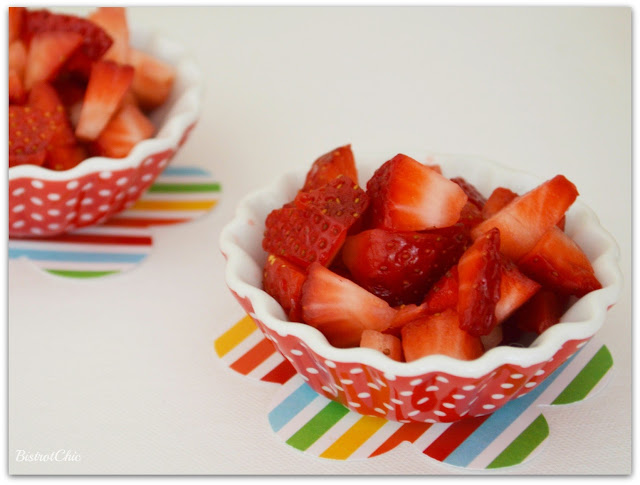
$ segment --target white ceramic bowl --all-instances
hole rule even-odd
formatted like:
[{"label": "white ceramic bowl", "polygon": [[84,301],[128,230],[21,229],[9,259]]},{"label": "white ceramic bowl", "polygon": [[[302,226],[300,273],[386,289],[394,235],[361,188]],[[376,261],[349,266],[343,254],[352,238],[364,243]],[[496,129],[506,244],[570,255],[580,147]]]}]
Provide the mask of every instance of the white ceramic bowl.
[{"label": "white ceramic bowl", "polygon": [[[527,348],[504,346],[493,348],[476,360],[465,361],[435,354],[409,363],[397,362],[374,350],[362,348],[345,349],[333,347],[319,331],[308,325],[288,321],[281,306],[262,289],[262,269],[267,256],[261,246],[265,219],[270,211],[293,199],[305,176],[305,171],[284,176],[273,185],[249,195],[239,205],[234,219],[223,229],[220,240],[221,249],[227,260],[225,275],[228,287],[265,335],[290,362],[313,389],[357,412],[403,422],[447,422],[494,412],[507,402],[532,390],[590,339],[605,322],[607,311],[619,298],[623,283],[618,263],[619,251],[616,242],[601,226],[595,214],[578,199],[567,213],[565,231],[584,249],[603,287],[577,300],[561,318],[561,322],[544,332]],[[439,164],[447,177],[461,176],[473,184],[487,197],[495,187],[502,185],[522,194],[544,181],[538,177],[510,169],[476,157],[449,155],[431,155],[425,159],[430,164]],[[384,159],[358,166],[360,182],[363,186]]]},{"label": "white ceramic bowl", "polygon": [[9,168],[9,237],[51,236],[67,232],[76,228],[96,224],[131,206],[153,182],[184,142],[198,119],[203,93],[203,80],[197,65],[180,46],[158,35],[134,29],[131,33],[131,45],[169,63],[176,68],[176,78],[172,92],[166,103],[151,114],[151,119],[158,128],[155,136],[137,144],[125,158],[90,157],[68,171],[55,171],[35,165],[22,165]]}]

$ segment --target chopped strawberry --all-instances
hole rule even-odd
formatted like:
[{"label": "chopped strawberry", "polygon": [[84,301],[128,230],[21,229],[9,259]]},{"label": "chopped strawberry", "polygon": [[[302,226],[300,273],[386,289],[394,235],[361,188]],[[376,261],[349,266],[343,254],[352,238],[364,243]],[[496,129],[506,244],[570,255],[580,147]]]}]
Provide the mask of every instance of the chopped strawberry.
[{"label": "chopped strawberry", "polygon": [[484,218],[488,218],[492,216],[518,196],[518,194],[505,187],[497,187],[490,195],[482,209],[482,214]]},{"label": "chopped strawberry", "polygon": [[502,256],[501,261],[501,271],[500,298],[496,304],[495,311],[497,322],[501,323],[535,294],[540,289],[540,285],[523,274],[519,270],[515,263]]},{"label": "chopped strawberry", "polygon": [[11,104],[23,104],[26,99],[26,90],[25,90],[20,77],[16,71],[12,69],[9,69],[8,78],[9,102]]},{"label": "chopped strawberry", "polygon": [[40,81],[49,81],[55,78],[63,65],[82,43],[82,36],[74,32],[62,32],[53,31],[49,32],[41,32],[34,35],[30,43],[28,51],[24,77],[25,88],[30,89],[36,83]]},{"label": "chopped strawberry", "polygon": [[24,23],[24,19],[26,12],[26,7],[8,7],[8,42],[11,43],[20,37],[22,29]]},{"label": "chopped strawberry", "polygon": [[152,137],[155,131],[154,125],[140,110],[136,105],[128,103],[123,105],[107,124],[98,137],[92,145],[94,152],[99,155],[114,158],[122,158],[127,156],[135,145],[141,141]]},{"label": "chopped strawberry", "polygon": [[462,224],[457,224],[448,228],[422,232],[394,232],[382,229],[367,230],[347,238],[342,251],[343,259],[355,282],[393,306],[421,302],[430,286],[434,283],[450,268],[454,265],[469,243],[467,232]]},{"label": "chopped strawberry", "polygon": [[128,63],[129,38],[129,31],[126,16],[126,11],[124,7],[100,7],[88,16],[88,20],[102,28],[111,38],[113,43],[100,59],[109,60],[119,63],[124,64]]},{"label": "chopped strawberry", "polygon": [[131,66],[120,65],[111,61],[97,61],[93,65],[85,94],[79,121],[76,127],[76,135],[80,138],[86,140],[95,140],[100,134],[111,118],[117,111],[125,94],[131,85],[134,70]]},{"label": "chopped strawberry", "polygon": [[456,177],[449,179],[453,182],[460,186],[467,196],[469,202],[473,204],[481,211],[483,207],[487,200],[478,190],[475,186],[462,177]]},{"label": "chopped strawberry", "polygon": [[78,144],[66,145],[51,147],[47,150],[47,154],[45,162],[45,166],[53,170],[59,171],[71,169],[88,157],[88,153],[85,147]]},{"label": "chopped strawberry", "polygon": [[321,156],[315,160],[306,176],[302,191],[307,191],[321,187],[335,178],[340,175],[345,175],[357,184],[358,182],[358,176],[354,158],[350,144],[337,148]]},{"label": "chopped strawberry", "polygon": [[367,329],[362,332],[360,343],[360,347],[373,349],[382,353],[392,359],[399,362],[403,361],[402,348],[402,344],[400,339],[393,335],[387,334],[371,329]]},{"label": "chopped strawberry", "polygon": [[458,222],[464,225],[470,233],[472,229],[485,220],[482,216],[480,209],[478,209],[476,205],[468,201],[463,207]]},{"label": "chopped strawberry", "polygon": [[481,336],[480,338],[485,351],[485,352],[501,344],[503,340],[503,330],[502,325],[498,324],[493,328],[489,334]]},{"label": "chopped strawberry", "polygon": [[560,293],[581,297],[590,292],[602,287],[595,275],[593,268],[588,258],[577,244],[561,230],[555,226],[547,230],[535,246],[518,261],[518,265],[522,272],[539,283]]},{"label": "chopped strawberry", "polygon": [[439,354],[462,360],[472,360],[478,358],[485,352],[480,338],[470,334],[460,328],[458,316],[454,310],[449,309],[441,313],[432,314],[404,325],[401,330],[403,350],[406,362],[410,362],[429,355]]},{"label": "chopped strawberry", "polygon": [[451,226],[457,222],[460,217],[461,211],[468,199],[465,193],[458,185],[410,157],[400,154],[382,165],[374,174],[367,184],[367,192],[370,198],[371,214],[374,227],[397,231],[418,231]]},{"label": "chopped strawberry", "polygon": [[41,110],[27,106],[23,106],[11,105],[9,109],[9,167],[24,164],[30,164],[41,165],[45,162],[46,150],[53,135],[53,131],[49,125],[49,121]]},{"label": "chopped strawberry", "polygon": [[472,237],[476,239],[495,226],[500,230],[501,252],[514,261],[516,261],[532,249],[547,230],[558,223],[566,211],[573,203],[578,196],[578,192],[573,184],[562,175],[558,175],[515,199],[501,210],[488,219],[481,223],[472,230]]},{"label": "chopped strawberry", "polygon": [[19,39],[14,41],[9,45],[8,54],[8,64],[9,70],[14,70],[19,77],[20,81],[23,82],[27,61],[27,49],[24,43]]},{"label": "chopped strawberry", "polygon": [[366,209],[368,204],[368,198],[367,193],[345,175],[340,175],[321,187],[304,192],[299,192],[294,201],[297,206],[301,208],[313,207],[321,212],[329,218],[348,228],[352,226],[362,215]]},{"label": "chopped strawberry", "polygon": [[501,282],[500,233],[498,229],[494,228],[476,240],[473,244],[461,257],[458,263],[458,275],[459,281],[457,310],[459,315],[461,329],[466,331],[475,336],[488,335],[497,323],[495,311],[496,305],[500,298]]},{"label": "chopped strawberry", "polygon": [[270,295],[282,306],[290,321],[301,322],[302,318],[301,304],[300,301],[302,289],[306,276],[302,269],[287,261],[270,253],[264,266],[263,279],[263,289]]},{"label": "chopped strawberry", "polygon": [[67,111],[71,125],[75,128],[79,120],[86,87],[86,83],[83,81],[75,77],[63,76],[65,77],[60,77],[52,84],[56,90],[62,103]]},{"label": "chopped strawberry", "polygon": [[265,251],[281,257],[305,269],[314,261],[326,266],[330,265],[343,244],[347,234],[347,228],[327,217],[318,210],[313,208],[301,209],[292,203],[272,211],[266,219],[264,236],[262,246]]},{"label": "chopped strawberry", "polygon": [[442,170],[440,165],[438,164],[426,164],[424,165],[432,170],[433,170],[442,175]]},{"label": "chopped strawberry", "polygon": [[133,66],[135,70],[132,86],[132,91],[142,109],[150,110],[160,106],[169,98],[175,81],[176,71],[172,66],[148,54],[130,47],[127,63]]},{"label": "chopped strawberry", "polygon": [[564,313],[567,307],[569,297],[566,295],[561,295],[550,289],[543,288],[526,303],[509,319],[509,323],[523,331],[540,334],[550,327],[558,323],[561,317]]},{"label": "chopped strawberry", "polygon": [[66,146],[75,145],[76,140],[64,107],[54,88],[48,82],[40,82],[35,84],[29,94],[28,100],[28,104],[43,111],[45,116],[50,122],[50,126],[54,133],[50,141],[50,147]]},{"label": "chopped strawberry", "polygon": [[398,336],[400,336],[400,329],[406,324],[412,321],[425,317],[431,313],[425,303],[418,305],[414,304],[402,305],[394,307],[397,311],[388,328],[383,332]]},{"label": "chopped strawberry", "polygon": [[304,322],[320,330],[331,344],[337,347],[351,347],[359,345],[362,333],[366,329],[381,331],[388,327],[396,311],[383,300],[370,293],[351,281],[332,272],[320,264],[316,262],[309,266],[306,280],[303,285],[301,298],[303,318]]},{"label": "chopped strawberry", "polygon": [[448,270],[429,290],[426,295],[423,302],[429,313],[436,313],[441,312],[447,309],[457,309],[459,280],[457,264]]}]

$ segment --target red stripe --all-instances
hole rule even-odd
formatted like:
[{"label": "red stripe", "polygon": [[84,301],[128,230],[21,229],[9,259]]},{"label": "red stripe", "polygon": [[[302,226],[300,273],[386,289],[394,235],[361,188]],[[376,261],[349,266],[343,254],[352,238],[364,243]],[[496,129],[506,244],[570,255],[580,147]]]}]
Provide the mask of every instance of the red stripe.
[{"label": "red stripe", "polygon": [[465,419],[455,422],[450,426],[433,442],[424,450],[425,454],[439,461],[443,461],[487,419],[489,415],[479,417]]},{"label": "red stripe", "polygon": [[246,375],[263,362],[276,351],[272,343],[268,339],[263,339],[229,366],[240,374]]},{"label": "red stripe", "polygon": [[432,425],[428,423],[411,423],[403,425],[398,429],[370,455],[370,457],[377,456],[397,447],[402,442],[407,441],[412,443],[431,427]]},{"label": "red stripe", "polygon": [[296,370],[287,360],[283,360],[283,361],[266,374],[261,380],[268,382],[272,382],[282,384],[286,383],[288,380],[296,374]]},{"label": "red stripe", "polygon": [[104,225],[109,226],[132,227],[147,227],[153,225],[170,225],[189,221],[192,220],[188,218],[170,219],[141,218],[136,218],[116,217],[105,222]]},{"label": "red stripe", "polygon": [[95,244],[112,244],[135,245],[140,245],[147,246],[152,244],[152,238],[148,236],[107,235],[77,234],[73,233],[69,233],[47,239],[47,242],[56,243],[72,243]]}]

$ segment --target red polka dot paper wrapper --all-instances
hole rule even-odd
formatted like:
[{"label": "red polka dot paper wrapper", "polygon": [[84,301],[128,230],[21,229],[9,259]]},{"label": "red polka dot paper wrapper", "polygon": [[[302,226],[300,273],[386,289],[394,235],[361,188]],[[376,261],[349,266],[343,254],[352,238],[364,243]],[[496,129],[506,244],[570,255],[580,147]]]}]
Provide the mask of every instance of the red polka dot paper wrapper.
[{"label": "red polka dot paper wrapper", "polygon": [[[423,454],[446,465],[470,469],[494,469],[517,465],[533,458],[549,435],[549,427],[541,411],[545,406],[575,403],[596,392],[606,384],[613,361],[607,348],[594,342],[582,341],[570,350],[572,355],[562,364],[545,375],[547,369],[541,368],[536,373],[540,380],[518,392],[519,397],[504,404],[489,414],[448,423],[426,418],[421,422],[404,420],[398,415],[407,399],[427,403],[430,393],[448,393],[452,383],[447,376],[438,375],[424,384],[422,393],[403,391],[389,396],[382,409],[366,409],[366,403],[373,393],[389,393],[389,386],[375,376],[365,376],[360,368],[338,370],[339,364],[325,362],[325,368],[310,367],[305,374],[298,374],[286,356],[281,355],[257,327],[255,321],[248,315],[229,328],[214,343],[216,354],[234,371],[250,377],[280,385],[268,412],[269,422],[274,432],[290,447],[315,457],[340,460],[370,459],[394,449],[406,441],[417,447]],[[495,380],[497,386],[491,397],[497,402],[505,398],[523,376],[516,368]],[[354,412],[344,405],[329,398],[333,394],[361,387],[353,385],[359,379],[366,379],[368,391],[359,391],[353,402],[365,413]],[[459,403],[472,401],[486,383],[457,388],[448,401],[453,408]],[[313,390],[309,383],[314,374],[330,370],[338,376],[331,387],[326,386],[325,396]],[[384,419],[391,411],[398,420]],[[288,348],[291,352],[303,350]]]},{"label": "red polka dot paper wrapper", "polygon": [[[68,233],[46,238],[20,239],[10,239],[8,246],[9,260],[24,258],[43,270],[56,275],[81,278],[96,277],[127,271],[144,261],[153,249],[152,226],[182,223],[201,217],[215,207],[221,194],[221,186],[210,173],[198,167],[186,166],[165,166],[166,158],[158,158],[159,162],[148,163],[148,171],[140,173],[140,183],[128,180],[126,173],[103,173],[95,176],[93,181],[77,181],[72,188],[78,192],[66,200],[60,199],[53,187],[43,192],[43,197],[54,202],[45,213],[39,210],[42,200],[33,196],[13,208],[15,214],[21,214],[25,217],[42,216],[42,224],[51,223],[59,212],[55,204],[73,205],[77,207],[75,217],[90,219],[97,217],[105,218],[96,225],[77,229]],[[103,200],[119,200],[127,209],[109,218],[110,211],[100,216]],[[116,186],[130,185],[125,191],[117,192],[101,187],[100,180],[106,180],[117,176]],[[20,186],[14,192],[13,197],[21,198]],[[114,207],[113,204],[105,204],[103,208]],[[146,190],[140,199],[139,190]],[[156,170],[164,170],[158,177]],[[152,185],[143,185],[154,181]]]}]

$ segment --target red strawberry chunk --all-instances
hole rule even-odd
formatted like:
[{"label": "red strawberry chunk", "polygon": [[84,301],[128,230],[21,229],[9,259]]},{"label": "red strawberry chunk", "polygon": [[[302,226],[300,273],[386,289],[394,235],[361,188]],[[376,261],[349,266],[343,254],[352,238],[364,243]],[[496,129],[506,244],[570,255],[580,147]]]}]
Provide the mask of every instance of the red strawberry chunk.
[{"label": "red strawberry chunk", "polygon": [[460,328],[458,314],[453,310],[449,309],[441,313],[432,314],[404,325],[401,331],[404,356],[407,363],[429,355],[439,354],[462,360],[472,360],[478,358],[485,352],[480,338],[470,334]]},{"label": "red strawberry chunk", "polygon": [[475,240],[495,226],[500,230],[501,252],[514,261],[519,259],[532,249],[547,230],[558,223],[566,211],[573,203],[578,196],[578,192],[573,184],[562,175],[558,175],[512,201],[501,210],[477,226],[472,231],[472,236]]},{"label": "red strawberry chunk", "polygon": [[302,209],[292,204],[288,204],[283,207],[272,211],[266,219],[264,236],[262,246],[265,251],[281,257],[305,269],[314,261],[326,266],[330,265],[344,242],[347,232],[347,228],[325,216],[322,212],[313,208]]},{"label": "red strawberry chunk", "polygon": [[160,106],[169,98],[175,81],[176,71],[174,67],[148,54],[130,47],[127,62],[135,68],[134,78],[132,84],[132,91],[138,103],[142,109],[150,110]]},{"label": "red strawberry chunk", "polygon": [[62,32],[52,31],[37,33],[32,39],[28,50],[24,78],[24,83],[27,90],[31,89],[36,82],[43,81],[49,81],[55,78],[63,65],[80,46],[82,43],[82,36],[74,32]]},{"label": "red strawberry chunk", "polygon": [[373,349],[382,353],[392,359],[399,362],[403,361],[402,348],[402,344],[400,339],[393,335],[383,333],[375,330],[367,329],[362,332],[360,343],[360,347]]},{"label": "red strawberry chunk", "polygon": [[306,191],[321,187],[340,175],[345,175],[358,184],[358,176],[354,158],[350,144],[337,148],[323,155],[315,160],[306,176],[302,191]]},{"label": "red strawberry chunk", "polygon": [[491,217],[514,199],[518,197],[518,194],[505,187],[497,187],[491,194],[482,208],[482,215],[485,219]]},{"label": "red strawberry chunk", "polygon": [[93,153],[103,156],[114,158],[122,158],[127,156],[136,144],[144,140],[152,137],[155,131],[155,127],[148,117],[142,113],[138,107],[133,104],[124,104],[107,124],[98,137],[92,145]]},{"label": "red strawberry chunk", "polygon": [[87,140],[95,140],[100,134],[111,118],[115,114],[132,82],[134,70],[131,66],[120,65],[111,61],[97,61],[93,65],[85,94],[79,121],[76,127],[76,134],[79,138]]},{"label": "red strawberry chunk", "polygon": [[25,7],[8,7],[8,42],[11,43],[20,37],[22,31],[26,9]]},{"label": "red strawberry chunk", "polygon": [[476,205],[468,201],[463,207],[458,222],[464,225],[470,233],[472,229],[482,222],[484,219],[480,210]]},{"label": "red strawberry chunk", "polygon": [[10,68],[8,75],[9,102],[11,104],[24,104],[26,97],[26,91],[24,87],[20,77],[16,71]]},{"label": "red strawberry chunk", "polygon": [[9,45],[8,54],[8,63],[9,71],[14,70],[19,77],[22,83],[24,80],[24,72],[26,68],[27,60],[27,50],[25,44],[20,40],[15,40]]},{"label": "red strawberry chunk", "polygon": [[50,147],[68,146],[76,144],[76,140],[69,120],[64,107],[55,89],[48,82],[39,82],[33,86],[29,94],[28,103],[32,107],[40,109],[48,120],[53,131],[53,135],[50,142]]},{"label": "red strawberry chunk", "polygon": [[71,169],[88,157],[88,153],[85,147],[81,145],[76,144],[74,145],[67,145],[52,147],[50,147],[47,151],[45,166],[53,170],[59,171]]},{"label": "red strawberry chunk", "polygon": [[302,322],[301,300],[302,286],[306,277],[304,271],[300,268],[287,261],[270,253],[264,266],[263,279],[263,289],[270,295],[282,306],[290,321],[298,322]]},{"label": "red strawberry chunk", "polygon": [[518,265],[521,271],[544,286],[552,289],[557,292],[581,297],[590,292],[602,287],[595,274],[592,266],[588,258],[577,244],[561,230],[554,226],[547,231],[533,248],[518,261]]},{"label": "red strawberry chunk", "polygon": [[461,329],[466,331],[475,336],[480,336],[489,334],[497,322],[495,313],[496,305],[500,298],[501,282],[500,232],[496,227],[478,238],[473,244],[461,257],[458,264],[458,273],[459,281],[457,310],[459,315]]},{"label": "red strawberry chunk", "polygon": [[345,175],[340,175],[321,187],[305,192],[300,192],[296,197],[294,201],[297,206],[301,208],[313,207],[321,212],[330,219],[346,227],[350,227],[362,216],[368,205],[368,196],[361,188]]},{"label": "red strawberry chunk", "polygon": [[454,182],[460,186],[467,196],[470,203],[474,204],[481,211],[487,200],[478,190],[475,186],[462,177],[455,177],[450,179],[453,183]]},{"label": "red strawberry chunk", "polygon": [[567,295],[561,295],[550,289],[543,288],[518,310],[509,320],[509,324],[516,327],[525,332],[532,332],[540,334],[552,326],[558,323],[561,317],[566,310],[569,298]]},{"label": "red strawberry chunk", "polygon": [[372,224],[378,228],[399,231],[418,231],[451,226],[459,220],[461,211],[468,199],[463,190],[455,183],[406,155],[399,154],[382,165],[374,174],[367,184],[367,192],[370,198]]},{"label": "red strawberry chunk", "polygon": [[510,316],[514,312],[528,300],[540,289],[540,285],[520,272],[516,264],[502,256],[501,269],[500,298],[496,304],[495,311],[497,322],[500,323]]},{"label": "red strawberry chunk", "polygon": [[46,150],[54,133],[50,125],[49,121],[41,110],[27,106],[21,106],[13,105],[9,107],[9,167],[17,165],[29,163],[41,166],[44,162],[46,154]]},{"label": "red strawberry chunk", "polygon": [[394,232],[381,229],[367,230],[347,238],[342,251],[343,259],[353,278],[361,286],[394,306],[421,302],[430,286],[440,278],[456,262],[467,246],[469,239],[464,225],[457,224],[449,228],[422,232]]},{"label": "red strawberry chunk", "polygon": [[457,309],[459,280],[458,274],[457,264],[447,271],[429,290],[424,299],[423,303],[426,307],[429,313],[436,313],[441,312],[447,309]]},{"label": "red strawberry chunk", "polygon": [[387,328],[395,315],[396,311],[383,300],[370,293],[351,281],[332,272],[320,264],[316,262],[309,266],[306,280],[303,285],[301,298],[303,318],[304,322],[316,328],[324,334],[329,343],[337,347],[353,347],[359,345],[363,331],[367,329],[382,331]]},{"label": "red strawberry chunk", "polygon": [[398,336],[400,336],[400,329],[406,324],[412,321],[425,317],[431,313],[425,303],[418,305],[414,304],[402,305],[395,307],[397,311],[388,328],[383,332]]},{"label": "red strawberry chunk", "polygon": [[129,37],[129,33],[126,16],[126,11],[124,7],[100,7],[88,16],[88,20],[100,27],[111,37],[113,43],[100,59],[109,60],[123,64],[128,63]]}]

